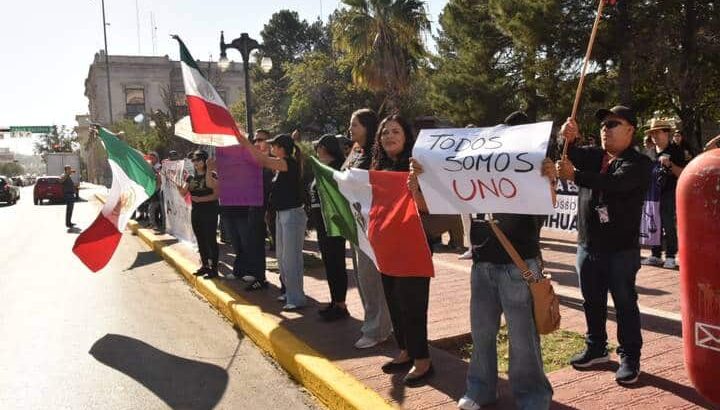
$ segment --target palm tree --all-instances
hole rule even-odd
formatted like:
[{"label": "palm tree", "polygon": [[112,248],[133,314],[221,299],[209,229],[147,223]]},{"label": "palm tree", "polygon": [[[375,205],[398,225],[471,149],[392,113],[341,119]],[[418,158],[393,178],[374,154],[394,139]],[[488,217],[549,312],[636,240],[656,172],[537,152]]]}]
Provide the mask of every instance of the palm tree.
[{"label": "palm tree", "polygon": [[384,101],[379,111],[397,112],[399,99],[410,86],[412,74],[426,54],[423,38],[423,33],[431,28],[425,9],[425,2],[421,0],[342,0],[349,7],[340,13],[333,26],[333,45],[351,61],[353,78],[355,84],[367,87],[375,93],[384,94]]}]

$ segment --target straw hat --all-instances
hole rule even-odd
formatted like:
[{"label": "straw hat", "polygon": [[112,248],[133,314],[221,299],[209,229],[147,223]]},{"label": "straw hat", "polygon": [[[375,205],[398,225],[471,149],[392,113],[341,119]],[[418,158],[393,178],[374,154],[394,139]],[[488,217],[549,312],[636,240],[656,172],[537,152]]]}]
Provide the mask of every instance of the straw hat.
[{"label": "straw hat", "polygon": [[664,118],[652,118],[649,123],[649,128],[643,132],[647,135],[653,131],[662,130],[672,131],[675,127],[674,121],[670,119]]}]

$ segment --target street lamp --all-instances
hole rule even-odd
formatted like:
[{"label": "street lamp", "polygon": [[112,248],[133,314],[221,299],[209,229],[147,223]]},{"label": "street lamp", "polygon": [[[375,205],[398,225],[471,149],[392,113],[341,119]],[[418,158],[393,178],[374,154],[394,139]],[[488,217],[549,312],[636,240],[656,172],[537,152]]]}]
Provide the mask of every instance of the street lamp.
[{"label": "street lamp", "polygon": [[[224,40],[224,32],[221,31],[220,47],[221,51],[220,58],[218,65],[221,71],[225,71],[229,68],[230,64],[226,54],[226,49],[231,48],[238,50],[241,54],[243,65],[245,89],[246,107],[246,119],[248,138],[253,139],[253,129],[251,111],[252,113],[252,107],[249,72],[249,61],[251,52],[256,49],[259,49],[261,46],[257,41],[249,37],[247,33],[242,33],[240,37],[233,40],[230,44],[226,44]],[[272,62],[269,57],[264,57],[261,62],[261,68],[267,73],[272,67]]]}]

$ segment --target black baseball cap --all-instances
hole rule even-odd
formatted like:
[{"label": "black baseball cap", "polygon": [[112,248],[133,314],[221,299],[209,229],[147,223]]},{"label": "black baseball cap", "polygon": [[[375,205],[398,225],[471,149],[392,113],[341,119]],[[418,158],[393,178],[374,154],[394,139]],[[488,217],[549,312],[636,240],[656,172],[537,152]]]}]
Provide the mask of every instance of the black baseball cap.
[{"label": "black baseball cap", "polygon": [[521,125],[530,123],[530,120],[526,113],[522,111],[514,111],[509,115],[505,118],[504,123],[505,125],[512,126]]},{"label": "black baseball cap", "polygon": [[618,105],[608,109],[601,109],[596,111],[595,116],[598,121],[603,121],[607,116],[611,115],[615,115],[621,117],[627,121],[637,129],[637,119],[634,110],[628,107],[620,105]]},{"label": "black baseball cap", "polygon": [[267,140],[267,143],[274,145],[283,147],[288,155],[292,153],[294,145],[294,141],[290,135],[286,134],[279,134],[271,139]]}]

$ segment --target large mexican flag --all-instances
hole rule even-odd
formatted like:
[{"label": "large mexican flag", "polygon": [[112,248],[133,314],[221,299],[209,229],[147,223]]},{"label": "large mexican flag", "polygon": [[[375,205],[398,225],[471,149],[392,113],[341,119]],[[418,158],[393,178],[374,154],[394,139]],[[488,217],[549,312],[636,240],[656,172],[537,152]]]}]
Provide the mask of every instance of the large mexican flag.
[{"label": "large mexican flag", "polygon": [[156,191],[156,174],[140,153],[130,147],[104,128],[100,128],[99,135],[107,152],[109,165],[112,171],[112,184],[107,200],[100,213],[92,225],[79,235],[73,247],[73,251],[79,258],[91,271],[96,272],[101,269],[109,262],[117,247],[126,226],[134,211]]},{"label": "large mexican flag", "polygon": [[324,220],[328,236],[343,236],[373,260],[379,271],[393,276],[433,276],[432,258],[416,205],[407,187],[408,172],[368,171],[354,168],[341,172],[325,166],[312,157],[312,162]]},{"label": "large mexican flag", "polygon": [[214,87],[203,75],[189,51],[181,39],[177,36],[173,36],[178,42],[180,46],[180,56],[184,87],[193,132],[197,134],[226,135],[237,137],[241,135],[226,105]]}]

